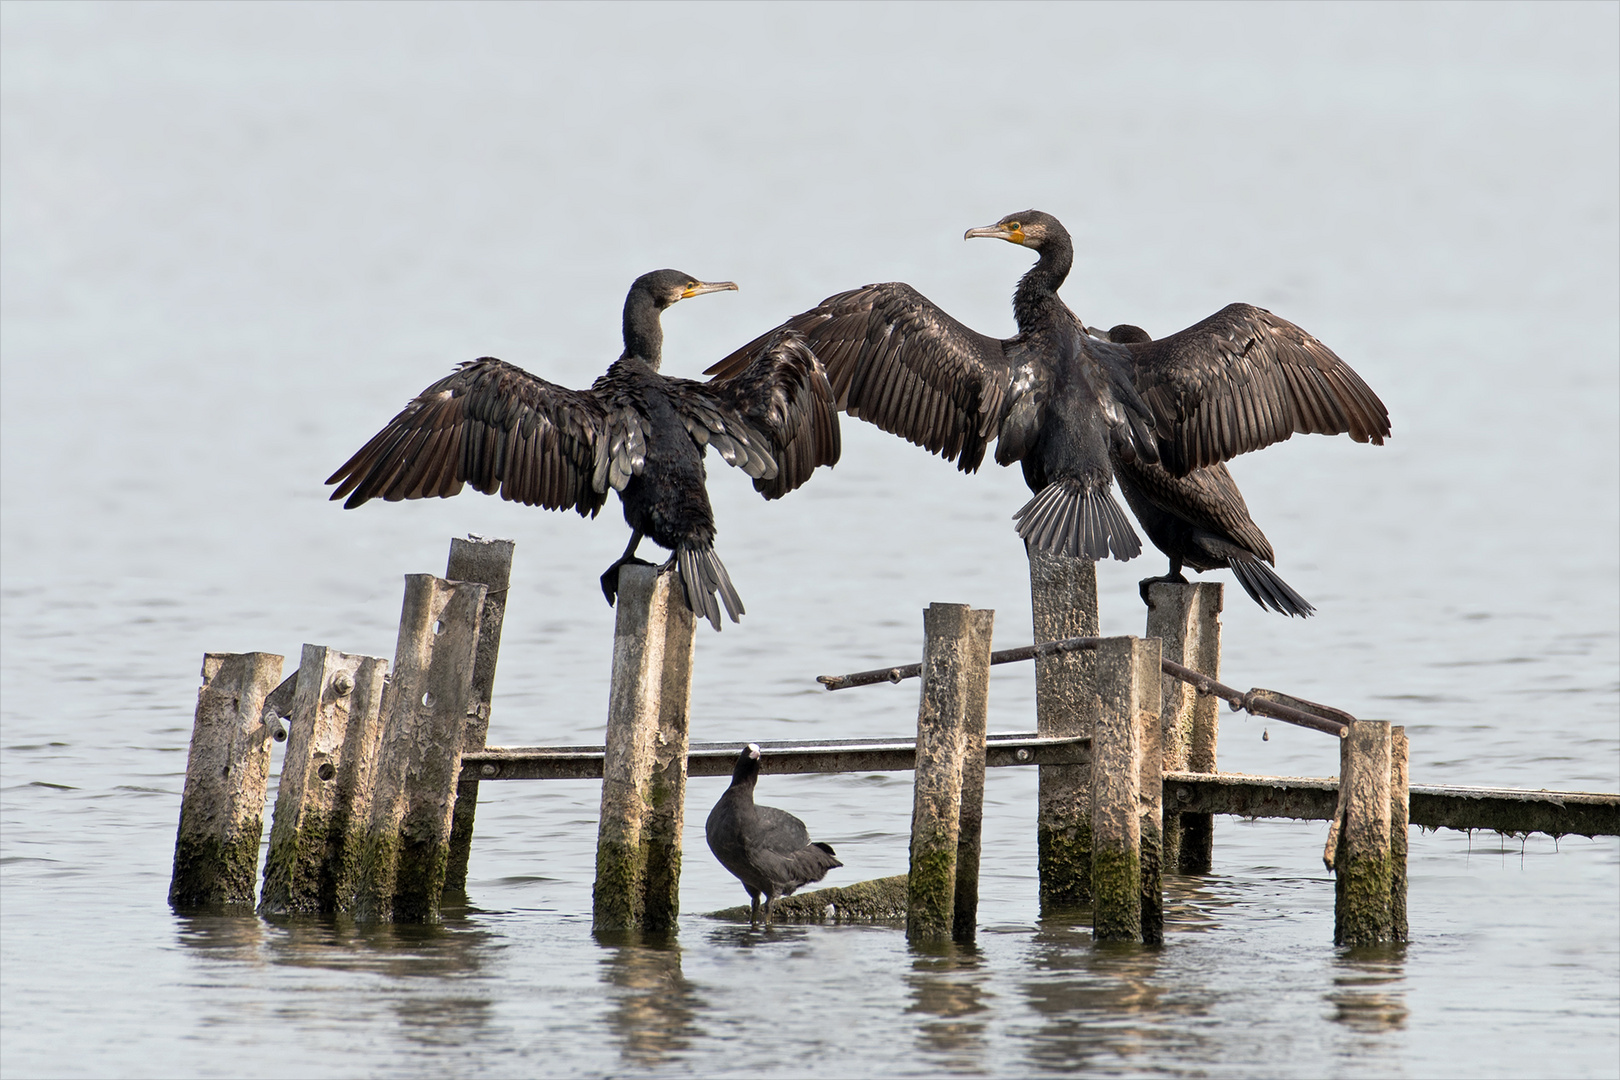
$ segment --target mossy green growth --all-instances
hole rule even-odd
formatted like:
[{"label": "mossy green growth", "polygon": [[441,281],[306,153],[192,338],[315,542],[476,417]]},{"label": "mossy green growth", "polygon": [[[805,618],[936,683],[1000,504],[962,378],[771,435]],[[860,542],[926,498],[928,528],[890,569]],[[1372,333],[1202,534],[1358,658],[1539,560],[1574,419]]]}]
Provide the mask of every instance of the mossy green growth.
[{"label": "mossy green growth", "polygon": [[1042,913],[1048,913],[1065,908],[1087,905],[1092,901],[1092,832],[1089,822],[1077,822],[1065,828],[1042,824],[1038,831],[1038,862],[1040,877],[1040,899]]},{"label": "mossy green growth", "polygon": [[260,839],[262,835],[262,818],[248,820],[235,832],[223,840],[217,837],[188,837],[183,834],[177,838],[168,903],[178,908],[194,908],[224,905],[252,905],[255,899]]},{"label": "mossy green growth", "polygon": [[638,899],[643,868],[641,846],[606,840],[598,844],[595,883],[593,890],[593,928],[599,930],[628,930],[638,928]]},{"label": "mossy green growth", "polygon": [[1336,864],[1335,944],[1352,947],[1387,943],[1394,940],[1391,905],[1392,865],[1388,855],[1351,859],[1345,852],[1345,845],[1341,843]]},{"label": "mossy green growth", "polygon": [[1140,859],[1136,853],[1126,850],[1093,850],[1092,855],[1093,910],[1094,940],[1099,941],[1140,941],[1142,930],[1140,896]]},{"label": "mossy green growth", "polygon": [[266,865],[263,901],[260,910],[269,913],[312,913],[329,909],[330,899],[323,905],[323,878],[326,873],[332,822],[329,814],[307,808],[294,834],[280,841],[274,834]]},{"label": "mossy green growth", "polygon": [[908,912],[907,917],[907,936],[914,939],[949,939],[954,927],[955,877],[955,851],[953,845],[913,856],[907,887]]},{"label": "mossy green growth", "polygon": [[[778,899],[773,910],[772,923],[875,922],[894,922],[906,919],[908,875],[902,874],[840,887],[830,887]],[[709,913],[710,918],[741,921],[750,919],[750,906],[743,905]]]},{"label": "mossy green growth", "polygon": [[438,921],[448,858],[448,844],[432,836],[414,835],[409,831],[402,829],[393,904],[393,921],[426,923]]},{"label": "mossy green growth", "polygon": [[393,833],[367,837],[361,850],[355,914],[359,920],[387,921],[393,918],[393,900],[398,854],[399,836]]}]

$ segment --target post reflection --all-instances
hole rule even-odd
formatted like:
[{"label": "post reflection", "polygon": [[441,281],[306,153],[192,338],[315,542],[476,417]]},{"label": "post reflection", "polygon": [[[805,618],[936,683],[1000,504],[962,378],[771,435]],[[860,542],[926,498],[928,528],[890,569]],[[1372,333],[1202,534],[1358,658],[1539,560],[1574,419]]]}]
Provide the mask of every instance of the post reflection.
[{"label": "post reflection", "polygon": [[607,1019],[626,1064],[638,1067],[658,1067],[682,1055],[701,1032],[695,1017],[707,1006],[681,971],[681,951],[673,936],[665,937],[598,933],[595,938],[602,949],[602,978],[614,1003]]},{"label": "post reflection", "polygon": [[1364,1034],[1375,1034],[1404,1029],[1408,1015],[1404,970],[1406,945],[1395,944],[1346,950],[1337,958],[1333,979],[1333,988],[1325,996],[1332,1008],[1331,1019],[1353,1031]]},{"label": "post reflection", "polygon": [[905,977],[913,999],[907,1013],[928,1015],[917,1027],[918,1048],[934,1068],[950,1072],[979,1073],[986,1071],[988,1005],[985,999],[994,996],[982,986],[989,975],[980,952],[971,944],[944,943],[928,946],[912,945],[912,972]]}]

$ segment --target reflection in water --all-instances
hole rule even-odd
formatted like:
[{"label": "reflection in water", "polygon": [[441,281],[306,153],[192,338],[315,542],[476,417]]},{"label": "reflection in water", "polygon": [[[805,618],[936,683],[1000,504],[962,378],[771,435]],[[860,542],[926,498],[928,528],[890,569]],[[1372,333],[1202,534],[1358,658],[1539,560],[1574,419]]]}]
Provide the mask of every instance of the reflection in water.
[{"label": "reflection in water", "polygon": [[930,946],[912,946],[913,972],[906,977],[913,999],[907,1012],[928,1014],[935,1018],[922,1021],[917,1034],[919,1048],[933,1066],[949,1072],[980,1073],[986,1071],[986,1034],[988,1005],[984,999],[995,996],[982,987],[989,976],[981,953],[971,945],[944,943]]},{"label": "reflection in water", "polygon": [[1333,978],[1334,987],[1325,997],[1333,1007],[1331,1019],[1359,1033],[1372,1034],[1404,1029],[1408,1013],[1405,990],[1405,944],[1349,949],[1338,957]]},{"label": "reflection in water", "polygon": [[596,938],[604,953],[601,961],[603,982],[608,985],[612,1008],[607,1022],[620,1043],[620,1053],[627,1065],[654,1067],[679,1057],[702,1032],[695,1017],[708,1006],[682,974],[680,949],[674,938],[643,936],[632,933],[617,934],[597,933]]},{"label": "reflection in water", "polygon": [[1028,968],[1037,974],[1022,984],[1029,1005],[1043,1020],[1038,1034],[1027,1049],[1031,1067],[1044,1071],[1092,1071],[1106,1065],[1116,1068],[1118,1060],[1162,1060],[1166,1057],[1194,1060],[1204,1040],[1175,1021],[1206,1012],[1209,1004],[1199,993],[1161,986],[1156,980],[1163,949],[1128,943],[1097,945],[1091,940],[1089,912],[1073,911],[1065,917],[1044,919],[1033,939]]},{"label": "reflection in water", "polygon": [[[466,992],[469,977],[478,977],[492,935],[468,926],[452,912],[440,925],[361,924],[343,915],[304,915],[263,918],[252,915],[175,915],[179,944],[213,961],[254,967],[273,966],[375,974],[389,979],[398,990],[390,1002],[404,1038],[421,1045],[458,1046],[485,1026],[494,1001],[489,995]],[[306,1012],[310,1006],[300,999],[280,1001],[277,1010],[291,1017]],[[441,985],[457,993],[437,993]]]}]

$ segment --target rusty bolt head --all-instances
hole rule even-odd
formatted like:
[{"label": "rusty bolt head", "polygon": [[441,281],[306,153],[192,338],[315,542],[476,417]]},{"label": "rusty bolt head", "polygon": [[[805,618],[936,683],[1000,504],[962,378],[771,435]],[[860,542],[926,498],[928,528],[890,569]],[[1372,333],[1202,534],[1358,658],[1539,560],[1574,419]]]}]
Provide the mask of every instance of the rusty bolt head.
[{"label": "rusty bolt head", "polygon": [[1015,754],[1016,760],[1023,762],[1027,762],[1030,758],[1030,750],[1023,748],[1019,748]]},{"label": "rusty bolt head", "polygon": [[349,695],[354,690],[354,684],[350,675],[346,672],[339,672],[333,679],[331,685],[335,694],[340,697]]}]

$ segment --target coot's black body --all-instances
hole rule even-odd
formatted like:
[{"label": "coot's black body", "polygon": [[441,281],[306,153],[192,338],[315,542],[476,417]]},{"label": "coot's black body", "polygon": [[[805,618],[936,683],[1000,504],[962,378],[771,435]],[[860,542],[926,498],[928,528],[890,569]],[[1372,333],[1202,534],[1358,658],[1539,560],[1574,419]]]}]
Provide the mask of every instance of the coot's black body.
[{"label": "coot's black body", "polygon": [[626,297],[623,322],[624,352],[587,391],[569,390],[490,356],[469,362],[423,392],[327,480],[351,509],[375,497],[391,500],[455,496],[465,484],[506,499],[595,516],[611,490],[618,491],[632,536],[623,556],[602,575],[603,593],[614,602],[619,568],[632,560],[643,536],[673,551],[669,565],[678,565],[689,607],[719,629],[720,602],[735,622],[744,607],[714,549],[715,521],[706,490],[704,451],[711,446],[729,463],[745,470],[766,499],[776,499],[804,483],[817,466],[837,463],[840,447],[835,407],[825,371],[797,333],[776,334],[730,377],[704,383],[661,375],[661,311],[683,298],[737,288],[731,282],[705,283],[676,270],[662,270],[638,277]]},{"label": "coot's black body", "polygon": [[806,884],[821,880],[829,870],[843,865],[830,845],[811,841],[805,824],[791,813],[754,803],[754,792],[760,769],[760,748],[751,743],[740,751],[730,786],[712,810],[705,825],[708,844],[719,862],[742,882],[751,900],[751,922],[759,922],[760,896],[765,896],[764,924],[769,925],[774,902]]}]

